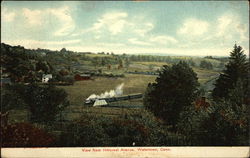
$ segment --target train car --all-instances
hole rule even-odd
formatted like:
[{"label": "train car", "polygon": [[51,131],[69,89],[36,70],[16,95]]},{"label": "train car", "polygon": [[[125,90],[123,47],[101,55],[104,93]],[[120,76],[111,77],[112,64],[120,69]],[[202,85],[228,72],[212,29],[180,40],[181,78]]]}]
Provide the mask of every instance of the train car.
[{"label": "train car", "polygon": [[94,98],[86,100],[85,101],[85,105],[93,105],[94,103],[97,99],[100,100],[104,100],[108,103],[112,102],[116,102],[125,100],[136,99],[142,98],[144,96],[140,93],[136,94],[132,94],[123,96],[116,97],[104,98]]},{"label": "train car", "polygon": [[133,99],[142,98],[144,96],[140,93],[137,94],[129,95],[129,99]]}]

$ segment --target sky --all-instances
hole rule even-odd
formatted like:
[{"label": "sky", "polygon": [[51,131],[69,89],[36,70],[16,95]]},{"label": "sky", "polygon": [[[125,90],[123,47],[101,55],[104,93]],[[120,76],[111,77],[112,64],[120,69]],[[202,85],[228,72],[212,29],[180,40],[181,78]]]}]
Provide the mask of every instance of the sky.
[{"label": "sky", "polygon": [[1,6],[1,42],[12,45],[21,45],[27,48],[35,49],[40,48],[55,50],[65,49],[80,52],[112,52],[116,54],[122,53],[131,54],[150,54],[200,56],[228,56],[233,48],[234,44],[242,46],[247,55],[249,52],[249,7],[247,1],[115,1],[17,1],[2,1]]}]

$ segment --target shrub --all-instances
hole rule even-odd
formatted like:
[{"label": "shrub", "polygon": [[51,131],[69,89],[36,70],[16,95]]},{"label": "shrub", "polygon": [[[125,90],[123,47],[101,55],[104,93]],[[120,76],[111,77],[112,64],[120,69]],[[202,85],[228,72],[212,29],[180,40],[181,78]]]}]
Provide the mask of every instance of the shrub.
[{"label": "shrub", "polygon": [[53,144],[55,140],[53,135],[49,134],[45,131],[41,129],[37,128],[32,125],[28,123],[15,123],[17,124],[8,125],[1,128],[1,132],[2,144],[3,147],[44,147],[53,146]]},{"label": "shrub", "polygon": [[222,146],[243,145],[250,145],[248,140],[249,136],[249,128],[247,110],[246,105],[234,107],[233,103],[223,101],[218,103],[214,104],[207,108],[197,110],[193,107],[184,110],[181,114],[180,121],[179,119],[178,126],[179,132],[187,136],[192,145],[196,145],[213,146],[218,145]]},{"label": "shrub", "polygon": [[61,136],[57,143],[58,146],[72,146],[70,147],[79,146],[86,146],[90,147],[101,146],[132,146],[134,142],[136,146],[151,146],[174,145],[181,145],[178,141],[178,135],[168,132],[168,128],[164,126],[162,121],[156,118],[150,113],[143,110],[141,114],[127,114],[123,117],[119,118],[106,117],[102,116],[101,117],[85,115],[81,119],[74,122],[69,125],[67,129],[71,130],[64,131]]}]

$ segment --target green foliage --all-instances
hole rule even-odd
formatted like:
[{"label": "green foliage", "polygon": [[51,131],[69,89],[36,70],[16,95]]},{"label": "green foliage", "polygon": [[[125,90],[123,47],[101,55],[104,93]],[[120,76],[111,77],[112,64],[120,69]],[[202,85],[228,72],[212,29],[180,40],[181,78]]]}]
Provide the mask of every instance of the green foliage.
[{"label": "green foliage", "polygon": [[62,110],[69,104],[67,98],[67,93],[62,89],[57,88],[51,85],[42,87],[35,84],[31,84],[33,85],[29,85],[26,87],[24,92],[25,96],[23,96],[26,103],[28,104],[31,114],[30,118],[32,122],[35,122],[48,123],[52,122],[56,119],[56,115]]},{"label": "green foliage", "polygon": [[131,63],[130,59],[127,57],[124,59],[124,64],[127,69]]},{"label": "green foliage", "polygon": [[20,84],[13,84],[3,89],[3,93],[1,93],[2,98],[2,108],[5,112],[6,111],[16,108],[28,108],[30,111],[30,118],[32,122],[47,123],[53,122],[55,119],[57,114],[62,110],[68,105],[67,94],[63,89],[60,89],[50,85],[48,86],[39,86],[35,84],[26,85]]},{"label": "green foliage", "polygon": [[180,118],[178,124],[178,131],[183,134],[187,136],[192,145],[213,146],[218,145],[222,146],[243,145],[249,145],[249,122],[248,118],[246,105],[239,106],[235,106],[234,102],[228,102],[223,101],[213,104],[209,108],[196,109],[192,107],[187,108],[181,112]]},{"label": "green foliage", "polygon": [[[95,117],[87,115],[84,115],[81,119],[76,121],[69,125],[67,129],[71,129],[63,133],[58,141],[58,146],[86,146],[90,147],[101,146],[132,146],[134,142],[136,146],[149,146],[175,145],[179,145],[177,140],[178,136],[174,134],[169,133],[167,128],[163,126],[161,121],[156,119],[151,113],[145,111],[141,114],[125,114],[125,117],[116,118],[101,116],[103,117]],[[173,140],[170,145],[170,139]]]},{"label": "green foliage", "polygon": [[119,56],[103,56],[105,57],[100,56],[96,56],[88,59],[92,62],[92,65],[97,66],[105,66],[109,64],[119,64],[123,61],[122,60]]},{"label": "green foliage", "polygon": [[181,112],[184,107],[191,105],[195,98],[197,94],[196,94],[199,83],[198,84],[198,79],[196,73],[189,67],[187,63],[183,62],[179,62],[178,64],[175,64],[171,67],[167,66],[163,66],[163,68],[156,80],[156,83],[149,84],[144,99],[144,104],[148,110],[152,111],[156,116],[161,118],[169,125],[175,126],[179,117],[179,113]]},{"label": "green foliage", "polygon": [[188,61],[188,64],[193,67],[197,66],[196,65],[196,64],[192,59]]},{"label": "green foliage", "polygon": [[239,46],[235,45],[233,50],[230,55],[229,62],[230,63],[226,64],[225,68],[223,71],[223,72],[216,81],[214,91],[213,89],[212,95],[214,99],[224,98],[228,98],[230,89],[232,89],[236,84],[238,80],[241,80],[243,83],[244,91],[245,95],[247,90],[248,84],[248,76],[249,64],[246,59],[246,55],[245,55],[243,50],[241,46]]},{"label": "green foliage", "polygon": [[58,141],[58,146],[73,146],[71,147],[78,146],[89,146],[87,147],[94,146],[108,146],[109,144],[109,142],[107,140],[107,136],[104,131],[104,130],[100,125],[100,119],[95,119],[92,117],[85,116],[85,117],[80,120],[75,122],[71,124],[67,127],[68,131],[64,131]]},{"label": "green foliage", "polygon": [[48,133],[42,129],[35,127],[32,125],[28,123],[17,123],[11,125],[1,126],[0,137],[1,135],[1,146],[6,147],[45,147],[52,146],[55,140],[54,136]]},{"label": "green foliage", "polygon": [[1,65],[5,70],[8,74],[13,82],[33,82],[40,81],[41,79],[41,73],[51,73],[53,70],[52,66],[47,62],[42,60],[41,56],[39,56],[33,52],[31,52],[23,47],[19,46],[10,46],[2,43],[1,46]]},{"label": "green foliage", "polygon": [[205,69],[209,69],[209,70],[213,69],[213,66],[209,61],[203,60],[200,62],[200,67]]},{"label": "green foliage", "polygon": [[208,146],[213,145],[249,145],[249,124],[247,106],[249,102],[248,95],[249,95],[247,77],[248,68],[248,64],[246,60],[246,57],[243,53],[243,49],[239,46],[235,45],[234,49],[231,53],[229,61],[219,78],[217,80],[215,86],[216,86],[212,94],[215,101],[210,107],[201,109],[196,109],[192,107],[187,108],[181,112],[179,121],[178,122],[178,131],[183,134],[188,136],[188,140],[190,141],[192,145],[203,145]]},{"label": "green foliage", "polygon": [[19,92],[20,92],[20,89],[24,89],[24,86],[20,84],[15,84],[17,85],[9,85],[2,87],[1,92],[1,110],[3,113],[8,111],[14,109],[24,108],[28,106],[27,105],[24,101],[22,97]]}]

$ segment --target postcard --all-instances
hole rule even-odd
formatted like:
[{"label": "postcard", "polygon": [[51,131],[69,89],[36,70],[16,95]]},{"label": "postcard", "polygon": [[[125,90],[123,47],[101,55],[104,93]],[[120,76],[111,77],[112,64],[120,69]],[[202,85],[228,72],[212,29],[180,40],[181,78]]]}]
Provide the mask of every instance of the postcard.
[{"label": "postcard", "polygon": [[2,1],[1,6],[1,157],[12,157],[126,157],[249,157],[249,121],[248,108],[249,102],[249,6],[248,1]]}]

